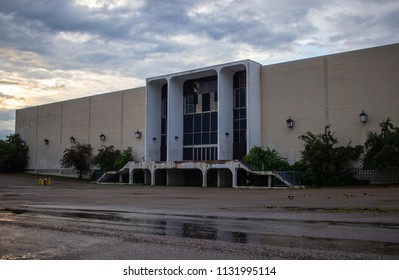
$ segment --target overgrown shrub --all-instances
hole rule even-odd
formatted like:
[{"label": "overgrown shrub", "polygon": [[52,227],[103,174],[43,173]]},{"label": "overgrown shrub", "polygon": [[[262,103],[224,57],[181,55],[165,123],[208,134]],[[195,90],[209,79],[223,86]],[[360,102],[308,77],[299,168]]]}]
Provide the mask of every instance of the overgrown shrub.
[{"label": "overgrown shrub", "polygon": [[285,158],[281,157],[275,149],[266,148],[266,150],[259,146],[254,146],[249,152],[245,157],[244,155],[244,161],[246,161],[253,169],[257,170],[276,171],[285,170],[289,170],[290,166],[288,162]]},{"label": "overgrown shrub", "polygon": [[105,172],[114,170],[114,164],[121,154],[120,150],[117,149],[115,150],[113,145],[109,146],[105,146],[103,145],[98,151],[97,155],[94,156],[93,161],[92,163],[99,166],[101,170],[101,171]]},{"label": "overgrown shrub", "polygon": [[62,167],[69,168],[73,167],[79,171],[79,178],[82,178],[83,173],[91,171],[90,170],[92,158],[92,148],[90,144],[83,144],[77,143],[70,148],[65,149],[62,157],[60,162]]},{"label": "overgrown shrub", "polygon": [[365,154],[363,158],[363,168],[366,169],[379,170],[383,170],[393,168],[399,168],[399,127],[395,127],[389,118],[380,124],[381,129],[381,133],[372,132],[368,132],[367,139],[365,143]]},{"label": "overgrown shrub", "polygon": [[364,148],[360,145],[352,147],[350,142],[347,146],[335,146],[338,142],[331,131],[329,126],[326,126],[323,134],[315,134],[311,132],[308,132],[298,137],[306,143],[304,149],[301,153],[301,165],[303,169],[302,179],[305,184],[323,186],[338,185],[350,183],[353,181],[353,168],[351,162],[359,159],[359,158],[362,153]]}]

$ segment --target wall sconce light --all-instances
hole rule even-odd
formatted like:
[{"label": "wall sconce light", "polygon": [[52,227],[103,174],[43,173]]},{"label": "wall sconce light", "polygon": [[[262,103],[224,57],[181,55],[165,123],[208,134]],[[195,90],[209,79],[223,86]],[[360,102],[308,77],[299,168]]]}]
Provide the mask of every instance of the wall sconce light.
[{"label": "wall sconce light", "polygon": [[70,142],[71,143],[75,143],[76,141],[76,139],[72,136],[69,138]]},{"label": "wall sconce light", "polygon": [[46,138],[43,140],[44,144],[44,145],[48,145],[49,144],[49,140]]},{"label": "wall sconce light", "polygon": [[141,132],[137,130],[134,134],[136,139],[140,139],[142,134]]},{"label": "wall sconce light", "polygon": [[179,136],[175,136],[175,137],[176,142],[179,138]]},{"label": "wall sconce light", "polygon": [[157,138],[155,137],[153,137],[153,141],[155,142]]},{"label": "wall sconce light", "polygon": [[289,117],[286,121],[288,129],[289,128],[293,128],[294,126],[294,120],[289,116]]},{"label": "wall sconce light", "polygon": [[360,120],[362,123],[366,123],[368,119],[368,116],[364,111],[363,109],[362,112],[359,116]]},{"label": "wall sconce light", "polygon": [[27,143],[26,142],[22,140],[21,142],[21,146],[24,147],[26,147]]},{"label": "wall sconce light", "polygon": [[226,132],[225,135],[228,136],[229,136],[229,132]]},{"label": "wall sconce light", "polygon": [[100,141],[104,142],[106,138],[106,136],[102,133],[99,135]]}]

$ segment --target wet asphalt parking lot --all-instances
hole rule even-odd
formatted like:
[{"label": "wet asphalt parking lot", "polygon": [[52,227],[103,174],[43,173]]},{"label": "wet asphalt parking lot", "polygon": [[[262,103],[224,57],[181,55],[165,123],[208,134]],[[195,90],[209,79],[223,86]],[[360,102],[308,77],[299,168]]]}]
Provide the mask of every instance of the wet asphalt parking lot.
[{"label": "wet asphalt parking lot", "polygon": [[305,189],[250,189],[109,185],[99,185],[81,181],[52,178],[52,186],[38,186],[38,177],[24,174],[0,174],[0,259],[7,259],[399,259],[399,186]]}]

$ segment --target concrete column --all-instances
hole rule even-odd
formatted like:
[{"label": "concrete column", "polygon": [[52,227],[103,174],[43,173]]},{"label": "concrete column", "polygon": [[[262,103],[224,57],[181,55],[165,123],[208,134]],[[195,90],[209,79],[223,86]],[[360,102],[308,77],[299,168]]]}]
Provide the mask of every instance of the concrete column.
[{"label": "concrete column", "polygon": [[207,187],[207,176],[208,170],[203,170],[202,173],[203,177],[202,182],[202,187]]},{"label": "concrete column", "polygon": [[261,65],[257,63],[251,62],[246,62],[247,91],[247,152],[254,146],[261,146],[261,86],[260,73]]},{"label": "concrete column", "polygon": [[233,93],[233,76],[235,71],[229,68],[225,68],[218,72],[218,160],[228,160],[233,159],[233,102],[234,98]]},{"label": "concrete column", "polygon": [[183,160],[183,88],[184,80],[177,78],[173,78],[169,80],[168,95],[168,116],[167,139],[167,161],[178,161]]},{"label": "concrete column", "polygon": [[237,169],[235,168],[233,169],[231,169],[232,175],[232,186],[233,188],[237,188]]}]

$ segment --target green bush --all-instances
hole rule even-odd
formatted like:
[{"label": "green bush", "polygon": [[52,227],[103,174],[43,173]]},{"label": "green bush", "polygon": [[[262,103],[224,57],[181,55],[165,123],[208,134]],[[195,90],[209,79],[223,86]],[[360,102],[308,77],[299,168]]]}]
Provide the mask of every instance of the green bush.
[{"label": "green bush", "polygon": [[338,185],[350,183],[353,181],[353,168],[350,162],[358,160],[363,151],[363,146],[359,145],[353,148],[350,143],[346,146],[335,147],[338,142],[327,125],[323,134],[315,134],[308,132],[298,137],[305,142],[305,148],[301,153],[301,165],[303,169],[302,179],[305,184],[321,186]]},{"label": "green bush", "polygon": [[120,150],[115,150],[113,145],[109,146],[103,146],[99,149],[97,154],[93,159],[93,164],[98,165],[103,172],[112,171],[114,170],[114,165],[115,161],[119,158],[121,154]]},{"label": "green bush", "polygon": [[92,148],[90,144],[81,144],[77,143],[70,148],[65,149],[62,157],[60,162],[62,167],[69,168],[73,167],[79,171],[79,178],[82,178],[83,173],[91,171],[90,170],[92,158]]},{"label": "green bush", "polygon": [[245,157],[244,155],[244,161],[248,163],[251,167],[256,170],[273,171],[289,170],[290,166],[286,159],[280,156],[276,150],[268,148],[265,150],[259,146],[254,146],[249,152]]},{"label": "green bush", "polygon": [[119,171],[124,165],[130,161],[133,161],[133,151],[131,147],[126,148],[128,149],[122,151],[122,153],[118,156],[113,165],[114,169],[114,170]]},{"label": "green bush", "polygon": [[365,143],[365,154],[363,158],[363,168],[368,169],[383,170],[393,168],[399,168],[399,127],[394,127],[389,118],[380,124],[381,130],[379,134],[375,132],[368,132],[367,139]]}]

